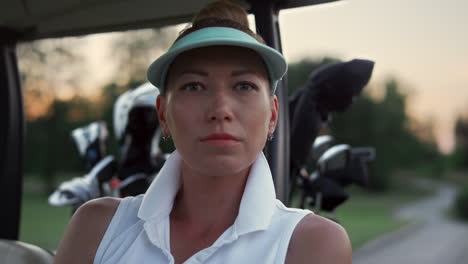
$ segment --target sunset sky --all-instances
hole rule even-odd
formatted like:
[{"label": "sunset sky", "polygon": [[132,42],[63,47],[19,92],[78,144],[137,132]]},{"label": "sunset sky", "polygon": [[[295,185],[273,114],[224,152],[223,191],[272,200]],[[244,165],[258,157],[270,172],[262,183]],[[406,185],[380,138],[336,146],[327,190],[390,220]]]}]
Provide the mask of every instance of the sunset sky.
[{"label": "sunset sky", "polygon": [[[432,119],[435,123],[435,134],[440,148],[444,153],[452,150],[454,142],[453,129],[455,119],[458,113],[468,113],[468,1],[460,0],[343,0],[339,2],[287,10],[280,12],[280,22],[284,53],[289,61],[293,62],[306,57],[319,58],[327,55],[346,60],[357,58],[371,59],[376,62],[369,89],[377,89],[390,77],[396,78],[409,96],[409,113],[412,117],[422,120]],[[99,76],[89,79],[89,86],[94,86],[107,81],[113,69],[110,63],[107,45],[116,33],[98,34],[89,36],[84,47],[90,67],[90,72],[100,72]]]},{"label": "sunset sky", "polygon": [[349,0],[328,4],[284,11],[280,16],[285,55],[292,61],[308,56],[317,57],[327,54],[343,59],[362,58],[370,59],[376,62],[372,83],[380,83],[387,78],[393,76],[398,79],[411,95],[409,103],[409,113],[420,120],[433,119],[436,124],[435,132],[440,149],[445,152],[451,151],[454,143],[453,128],[456,115],[463,112],[468,114],[468,1],[460,0]]}]

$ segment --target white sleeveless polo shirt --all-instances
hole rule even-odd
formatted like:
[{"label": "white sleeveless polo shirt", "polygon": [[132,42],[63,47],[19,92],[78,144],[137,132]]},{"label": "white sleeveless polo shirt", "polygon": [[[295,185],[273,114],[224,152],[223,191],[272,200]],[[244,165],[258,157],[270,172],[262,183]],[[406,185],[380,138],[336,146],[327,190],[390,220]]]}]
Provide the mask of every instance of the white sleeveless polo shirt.
[{"label": "white sleeveless polo shirt", "polygon": [[[238,215],[233,225],[226,230],[211,246],[200,251],[186,260],[183,264],[196,264],[200,263],[213,264],[257,264],[283,264],[285,260],[290,238],[298,222],[312,211],[286,208],[276,197],[271,172],[263,153],[259,154],[250,171],[241,202]],[[174,259],[170,251],[170,231],[169,216],[172,209],[174,199],[180,186],[180,167],[181,159],[180,155],[176,150],[169,158],[145,194],[134,197],[128,197],[122,200],[103,237],[94,259],[94,264],[116,264],[131,263],[174,264]]]}]

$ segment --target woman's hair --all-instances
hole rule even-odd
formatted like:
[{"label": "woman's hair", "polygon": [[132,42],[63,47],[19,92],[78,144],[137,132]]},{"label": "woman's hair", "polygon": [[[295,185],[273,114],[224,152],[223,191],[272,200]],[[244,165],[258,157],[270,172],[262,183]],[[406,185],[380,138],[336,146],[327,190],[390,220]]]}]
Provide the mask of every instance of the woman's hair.
[{"label": "woman's hair", "polygon": [[210,27],[230,27],[244,32],[253,37],[261,43],[265,44],[265,42],[261,36],[250,30],[246,11],[241,7],[227,0],[220,0],[215,2],[214,2],[207,5],[195,15],[190,26],[181,31],[176,41],[193,32],[200,29]]}]

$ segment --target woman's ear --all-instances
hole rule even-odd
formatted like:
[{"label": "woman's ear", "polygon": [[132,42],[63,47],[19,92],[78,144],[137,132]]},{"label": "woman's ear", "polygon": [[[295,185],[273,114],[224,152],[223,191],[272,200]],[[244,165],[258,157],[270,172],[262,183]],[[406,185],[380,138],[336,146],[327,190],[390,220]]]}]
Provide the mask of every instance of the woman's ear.
[{"label": "woman's ear", "polygon": [[271,106],[271,116],[269,126],[269,135],[271,135],[274,133],[278,120],[278,113],[279,109],[278,100],[276,96],[277,95],[273,95],[271,101],[272,99]]},{"label": "woman's ear", "polygon": [[160,126],[162,130],[164,135],[168,136],[170,134],[168,129],[167,128],[166,117],[165,119],[166,98],[163,96],[159,95],[156,100],[156,108]]}]

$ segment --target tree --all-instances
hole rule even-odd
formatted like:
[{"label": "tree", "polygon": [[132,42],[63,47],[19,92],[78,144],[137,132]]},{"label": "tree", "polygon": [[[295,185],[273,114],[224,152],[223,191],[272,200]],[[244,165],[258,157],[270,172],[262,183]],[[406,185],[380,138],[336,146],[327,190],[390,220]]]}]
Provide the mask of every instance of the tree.
[{"label": "tree", "polygon": [[113,42],[111,46],[112,52],[112,60],[117,62],[117,71],[115,72],[114,79],[117,83],[126,84],[134,81],[141,82],[146,81],[146,70],[151,62],[169,48],[177,34],[177,30],[173,27],[162,27],[164,28],[142,30],[126,32],[118,36]]},{"label": "tree", "polygon": [[398,168],[412,168],[420,166],[434,166],[430,169],[439,169],[437,161],[440,157],[434,139],[431,133],[423,137],[418,135],[415,131],[431,129],[431,123],[417,123],[409,119],[406,109],[407,96],[401,92],[401,88],[396,80],[388,80],[385,84],[385,97],[380,101],[373,100],[365,93],[360,97],[353,104],[346,112],[338,114],[331,125],[332,133],[341,141],[354,146],[374,146],[377,151],[376,159],[370,163],[370,189],[377,191],[383,191],[389,188],[393,171]]},{"label": "tree", "polygon": [[82,75],[76,73],[83,73],[84,63],[83,57],[78,51],[82,41],[78,39],[56,39],[52,40],[44,40],[18,44],[18,57],[21,81],[24,88],[25,108],[27,123],[26,136],[25,169],[27,174],[35,173],[44,179],[48,185],[48,189],[52,188],[57,168],[56,164],[62,164],[67,162],[66,156],[56,155],[63,146],[58,139],[60,135],[59,131],[67,122],[57,114],[67,113],[67,107],[57,101],[57,97],[65,91],[76,93],[80,86],[80,79]]},{"label": "tree", "polygon": [[468,168],[468,118],[467,118],[460,116],[456,119],[455,129],[456,145],[455,150],[456,158],[458,161],[456,165],[457,167]]},{"label": "tree", "polygon": [[82,39],[70,38],[62,39],[40,40],[20,44],[17,49],[20,74],[22,84],[26,93],[32,91],[37,94],[42,93],[50,94],[54,97],[66,90],[76,92],[79,90],[85,71],[84,58],[79,49],[83,43]]}]

